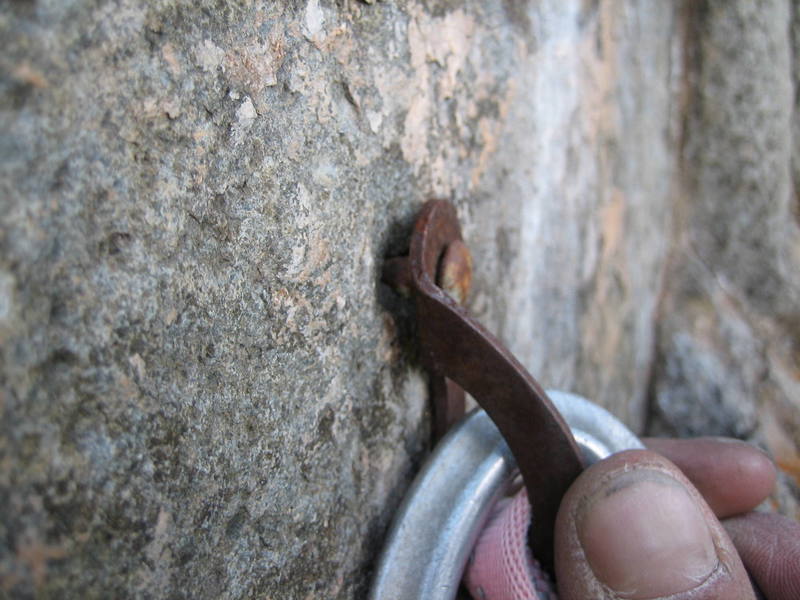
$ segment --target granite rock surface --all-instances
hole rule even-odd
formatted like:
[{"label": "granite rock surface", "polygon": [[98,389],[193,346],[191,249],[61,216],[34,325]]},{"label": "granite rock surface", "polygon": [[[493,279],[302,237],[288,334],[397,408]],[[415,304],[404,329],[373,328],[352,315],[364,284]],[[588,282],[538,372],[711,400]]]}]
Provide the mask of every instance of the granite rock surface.
[{"label": "granite rock surface", "polygon": [[768,450],[785,472],[773,504],[799,520],[800,446],[800,220],[799,121],[800,16],[795,2],[765,1],[761,2],[705,2],[689,8],[686,15],[686,101],[681,148],[681,182],[675,198],[673,239],[658,322],[658,345],[653,382],[652,432],[672,435],[721,435],[750,439]]},{"label": "granite rock surface", "polygon": [[452,199],[476,263],[470,310],[509,345],[544,385],[582,393],[608,407],[638,431],[735,434],[762,442],[792,469],[798,441],[798,334],[797,149],[798,17],[784,0],[749,9],[748,2],[446,1],[72,0],[11,0],[0,4],[0,389],[0,594],[15,598],[361,598],[389,519],[428,449],[430,412],[407,303],[379,282],[382,259],[403,252],[415,212],[430,196]]}]

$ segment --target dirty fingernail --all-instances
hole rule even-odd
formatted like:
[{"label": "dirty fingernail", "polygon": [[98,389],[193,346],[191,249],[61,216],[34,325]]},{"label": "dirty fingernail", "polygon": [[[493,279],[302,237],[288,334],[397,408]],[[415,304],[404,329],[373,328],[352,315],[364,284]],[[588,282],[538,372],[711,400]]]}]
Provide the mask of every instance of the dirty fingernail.
[{"label": "dirty fingernail", "polygon": [[583,504],[577,516],[578,536],[589,564],[598,580],[614,590],[619,597],[637,600],[666,596],[690,590],[702,583],[714,570],[718,563],[714,542],[702,511],[680,482],[661,472],[648,470],[627,472],[612,480]]}]

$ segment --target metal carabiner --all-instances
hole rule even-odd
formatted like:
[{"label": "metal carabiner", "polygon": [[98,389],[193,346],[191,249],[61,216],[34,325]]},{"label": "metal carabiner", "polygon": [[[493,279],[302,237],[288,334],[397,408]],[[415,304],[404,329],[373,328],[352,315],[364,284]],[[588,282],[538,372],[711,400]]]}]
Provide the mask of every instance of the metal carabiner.
[{"label": "metal carabiner", "polygon": [[[510,448],[493,422],[484,410],[476,410],[465,417],[442,439],[417,476],[396,515],[379,559],[369,600],[452,600],[456,595],[469,555],[495,503],[504,496],[519,472]],[[548,395],[568,424],[588,465],[618,451],[644,447],[635,435],[609,412],[581,397],[563,392],[549,391]]]}]

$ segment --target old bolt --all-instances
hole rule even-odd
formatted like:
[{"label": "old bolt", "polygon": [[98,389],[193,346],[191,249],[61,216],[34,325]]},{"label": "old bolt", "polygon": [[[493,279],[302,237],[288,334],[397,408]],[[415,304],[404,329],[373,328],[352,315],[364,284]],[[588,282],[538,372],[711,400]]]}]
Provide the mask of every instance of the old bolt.
[{"label": "old bolt", "polygon": [[440,260],[437,275],[437,285],[458,302],[463,305],[466,301],[471,286],[472,274],[472,258],[468,248],[462,240],[453,240],[446,248]]},{"label": "old bolt", "polygon": [[385,260],[382,272],[382,281],[393,288],[396,292],[407,298],[411,296],[412,280],[410,266],[408,256],[398,257]]}]

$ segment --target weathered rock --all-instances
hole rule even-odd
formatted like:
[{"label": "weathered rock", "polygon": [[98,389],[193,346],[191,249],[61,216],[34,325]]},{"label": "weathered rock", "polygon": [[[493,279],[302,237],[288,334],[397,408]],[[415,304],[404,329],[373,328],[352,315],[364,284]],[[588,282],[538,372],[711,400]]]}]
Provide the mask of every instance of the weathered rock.
[{"label": "weathered rock", "polygon": [[[766,446],[789,473],[800,477],[800,237],[798,196],[798,99],[800,38],[792,37],[800,22],[795,3],[780,1],[757,2],[704,2],[695,4],[686,17],[687,99],[682,148],[681,186],[676,198],[676,227],[659,326],[659,353],[656,363],[654,432],[684,435],[729,435],[756,440]],[[782,493],[782,509],[800,518],[797,506]]]},{"label": "weathered rock", "polygon": [[[773,60],[763,81],[774,98],[739,97],[724,78],[754,77],[756,59],[742,75],[683,62],[691,16],[670,3],[520,2],[303,2],[133,0],[14,1],[0,8],[0,33],[4,42],[0,88],[0,480],[0,576],[4,593],[17,597],[361,598],[389,518],[426,450],[428,428],[425,383],[414,352],[408,306],[378,282],[382,258],[402,252],[415,211],[428,196],[450,197],[457,206],[476,263],[472,311],[509,343],[542,382],[595,397],[640,430],[644,426],[656,345],[664,361],[653,388],[671,427],[680,428],[669,411],[720,382],[744,399],[751,384],[775,391],[773,406],[797,415],[785,382],[797,382],[788,366],[764,383],[759,377],[774,356],[796,358],[797,332],[780,335],[797,306],[789,207],[792,103],[786,30],[771,42],[789,2],[768,5],[744,40]],[[710,241],[700,281],[710,287],[716,263],[748,299],[766,252],[771,295],[753,294],[757,319],[718,310],[743,359],[704,349],[682,293],[694,275],[680,248],[681,231],[701,231],[740,212],[717,203],[745,187],[715,187],[715,176],[735,177],[751,163],[726,159],[725,146],[768,165],[745,179],[757,201],[725,231],[758,243],[748,228],[780,224],[782,233],[759,248],[717,249]],[[750,120],[725,119],[710,129],[699,99],[721,92],[733,116],[740,107]],[[658,333],[654,318],[671,244],[675,255]],[[725,374],[755,352],[763,355],[729,384]],[[737,127],[704,159],[705,136],[724,136],[725,123]],[[712,6],[698,26],[711,33],[724,17]],[[691,47],[711,54],[715,37],[706,32]],[[688,189],[707,195],[708,203],[690,204]],[[711,373],[698,388],[685,373]],[[684,340],[689,354],[672,352],[672,340]],[[759,189],[757,172],[777,178]],[[751,127],[760,135],[746,154]]]}]

